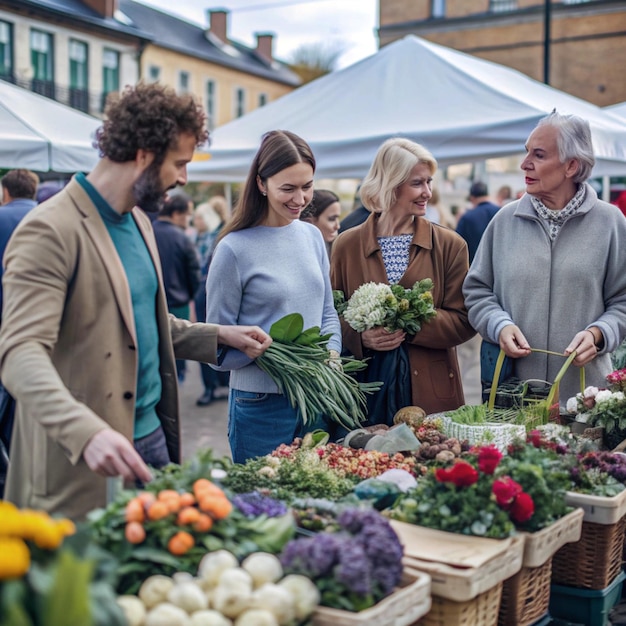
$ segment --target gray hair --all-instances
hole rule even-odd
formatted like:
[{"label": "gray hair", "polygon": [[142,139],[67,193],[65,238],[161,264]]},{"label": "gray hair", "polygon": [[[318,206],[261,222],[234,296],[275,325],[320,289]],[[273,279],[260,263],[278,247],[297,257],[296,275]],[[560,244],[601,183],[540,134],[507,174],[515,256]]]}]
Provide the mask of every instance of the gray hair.
[{"label": "gray hair", "polygon": [[421,145],[405,138],[396,137],[386,140],[380,147],[360,189],[361,200],[364,206],[371,211],[381,211],[389,209],[395,202],[397,198],[397,189],[410,178],[412,169],[419,163],[427,165],[432,176],[437,171],[437,162],[431,153]]},{"label": "gray hair", "polygon": [[595,159],[589,123],[581,117],[574,115],[562,115],[555,110],[539,121],[536,127],[545,126],[551,126],[557,129],[557,146],[560,162],[564,163],[571,159],[578,161],[578,170],[572,181],[578,183],[585,182],[590,176],[595,163]]}]

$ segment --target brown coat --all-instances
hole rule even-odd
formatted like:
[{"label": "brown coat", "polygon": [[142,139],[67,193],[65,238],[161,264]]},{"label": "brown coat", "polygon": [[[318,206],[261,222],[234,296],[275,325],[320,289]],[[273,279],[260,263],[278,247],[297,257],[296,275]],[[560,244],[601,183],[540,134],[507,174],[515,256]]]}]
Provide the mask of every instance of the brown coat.
[{"label": "brown coat", "polygon": [[[17,504],[81,518],[91,509],[106,504],[106,480],[89,470],[82,457],[84,446],[95,433],[110,427],[133,439],[137,367],[136,335],[130,293],[124,270],[102,218],[84,190],[75,180],[62,191],[29,213],[15,232],[4,257],[4,308],[0,338],[0,378],[17,401],[17,411],[12,440],[6,497]],[[149,219],[136,207],[132,213],[153,259],[158,278],[157,310],[162,394],[157,410],[166,434],[171,460],[180,460],[180,436],[175,358],[214,361],[217,344],[216,326],[181,321],[168,315],[158,253]]]},{"label": "brown coat", "polygon": [[[418,280],[430,277],[434,283],[433,295],[437,316],[425,324],[415,336],[407,338],[411,372],[413,404],[421,407],[429,414],[457,408],[465,402],[455,347],[472,337],[476,333],[469,324],[462,293],[462,284],[468,269],[468,255],[466,242],[453,231],[417,217],[415,232],[410,249],[408,268],[399,283],[408,289]],[[387,277],[376,233],[376,221],[379,216],[374,213],[363,224],[342,233],[333,244],[331,263],[331,281],[333,289],[342,290],[347,300],[356,289],[366,282],[387,283]],[[360,334],[353,330],[342,320],[343,346],[358,358],[364,357]]]}]

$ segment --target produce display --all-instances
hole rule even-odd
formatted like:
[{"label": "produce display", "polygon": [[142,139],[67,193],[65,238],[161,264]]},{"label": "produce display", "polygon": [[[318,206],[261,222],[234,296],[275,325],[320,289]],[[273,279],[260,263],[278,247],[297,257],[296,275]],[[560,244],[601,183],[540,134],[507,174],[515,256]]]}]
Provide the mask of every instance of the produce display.
[{"label": "produce display", "polygon": [[142,489],[120,490],[106,508],[95,510],[77,532],[72,523],[0,501],[0,625],[37,626],[304,626],[325,619],[323,611],[357,612],[371,609],[392,594],[401,593],[406,582],[402,545],[390,520],[481,538],[513,538],[523,532],[543,537],[572,511],[571,492],[612,497],[626,488],[626,455],[599,450],[595,441],[573,435],[568,428],[548,423],[500,449],[494,444],[473,445],[444,435],[442,419],[425,415],[419,407],[405,407],[394,416],[394,426],[415,434],[417,448],[391,454],[329,442],[328,434],[318,430],[242,465],[213,457],[212,450],[201,450],[185,463],[154,471],[154,479]]},{"label": "produce display", "polygon": [[186,572],[174,573],[172,577],[157,575],[150,576],[143,581],[136,595],[123,595],[117,598],[117,603],[123,610],[130,626],[245,626],[298,626],[310,616],[319,603],[320,594],[315,584],[307,577],[296,575],[285,575],[280,560],[273,554],[261,552],[252,553],[240,563],[235,555],[225,550],[219,550],[204,555],[194,576]]}]

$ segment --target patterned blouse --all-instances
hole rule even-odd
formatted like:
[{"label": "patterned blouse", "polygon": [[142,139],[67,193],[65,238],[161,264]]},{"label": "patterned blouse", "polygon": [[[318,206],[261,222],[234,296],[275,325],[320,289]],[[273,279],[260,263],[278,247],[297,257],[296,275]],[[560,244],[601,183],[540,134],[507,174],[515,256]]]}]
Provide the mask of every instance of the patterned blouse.
[{"label": "patterned blouse", "polygon": [[401,235],[384,237],[378,237],[384,264],[389,284],[397,283],[401,278],[408,267],[410,246],[413,239],[413,234],[405,234]]}]

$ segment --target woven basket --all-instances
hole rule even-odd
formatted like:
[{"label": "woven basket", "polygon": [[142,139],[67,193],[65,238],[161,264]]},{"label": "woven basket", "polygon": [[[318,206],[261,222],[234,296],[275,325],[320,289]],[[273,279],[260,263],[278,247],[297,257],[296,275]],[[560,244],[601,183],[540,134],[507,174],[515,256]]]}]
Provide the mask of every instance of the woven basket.
[{"label": "woven basket", "polygon": [[376,624],[376,626],[408,626],[429,612],[431,605],[431,592],[430,577],[426,574],[404,567],[401,584],[397,590],[369,609],[358,612],[351,612],[319,606],[315,611],[310,622],[311,626],[368,626]]},{"label": "woven basket", "polygon": [[435,418],[440,417],[442,420],[442,432],[448,437],[452,437],[456,438],[460,441],[467,440],[470,445],[489,444],[493,444],[501,451],[505,451],[508,446],[516,439],[525,439],[526,435],[526,429],[524,425],[505,423],[463,424],[454,422],[450,417],[444,414],[434,414],[428,418]]},{"label": "woven basket", "polygon": [[550,585],[552,569],[552,557],[549,557],[540,567],[524,567],[514,576],[504,582],[498,620],[499,626],[528,626],[535,623],[545,615],[549,608],[550,594]]},{"label": "woven basket", "polygon": [[620,573],[622,566],[622,555],[624,544],[624,533],[626,529],[626,517],[622,517],[619,521],[613,524],[600,524],[584,521],[582,525],[581,539],[577,542],[567,544],[558,550],[553,558],[553,565],[552,582],[560,585],[564,585],[595,590],[605,589],[616,577]]},{"label": "woven basket", "polygon": [[458,602],[436,596],[432,596],[432,607],[429,613],[414,626],[496,626],[498,622],[498,614],[502,593],[502,582],[498,584],[469,601]]},{"label": "woven basket", "polygon": [[579,508],[564,516],[545,528],[533,533],[524,533],[525,541],[524,546],[523,567],[532,568],[540,567],[558,551],[565,544],[579,541],[581,535],[584,511]]}]

